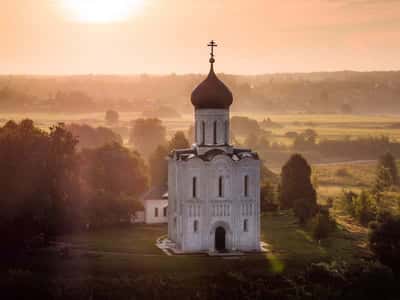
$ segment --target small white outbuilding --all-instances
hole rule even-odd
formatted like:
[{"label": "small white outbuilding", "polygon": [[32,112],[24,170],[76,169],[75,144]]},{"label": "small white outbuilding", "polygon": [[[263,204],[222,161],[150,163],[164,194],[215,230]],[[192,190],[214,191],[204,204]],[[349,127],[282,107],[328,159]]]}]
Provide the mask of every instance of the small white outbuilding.
[{"label": "small white outbuilding", "polygon": [[160,224],[168,222],[168,195],[167,188],[153,188],[145,195],[143,199],[144,213],[144,223],[149,224]]}]

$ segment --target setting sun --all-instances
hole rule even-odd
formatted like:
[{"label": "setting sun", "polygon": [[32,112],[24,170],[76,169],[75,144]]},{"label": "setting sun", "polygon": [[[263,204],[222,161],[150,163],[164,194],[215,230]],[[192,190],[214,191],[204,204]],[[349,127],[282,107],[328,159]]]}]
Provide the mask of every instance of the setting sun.
[{"label": "setting sun", "polygon": [[63,6],[67,12],[68,17],[80,22],[95,23],[106,23],[122,21],[127,19],[131,15],[136,12],[142,3],[142,0],[61,0]]}]

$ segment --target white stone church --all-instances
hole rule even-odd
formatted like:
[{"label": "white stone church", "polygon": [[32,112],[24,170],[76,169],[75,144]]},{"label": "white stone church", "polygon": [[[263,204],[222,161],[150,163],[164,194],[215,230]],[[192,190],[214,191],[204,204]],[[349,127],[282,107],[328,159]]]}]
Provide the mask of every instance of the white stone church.
[{"label": "white stone church", "polygon": [[170,155],[168,165],[168,238],[175,243],[177,249],[182,252],[215,252],[256,251],[260,250],[260,161],[257,154],[249,149],[241,149],[233,147],[230,143],[230,107],[233,101],[232,93],[223,82],[219,80],[214,71],[215,62],[213,49],[216,45],[213,40],[209,45],[211,47],[210,70],[208,77],[192,92],[191,99],[195,112],[195,143],[191,149],[175,149]]}]

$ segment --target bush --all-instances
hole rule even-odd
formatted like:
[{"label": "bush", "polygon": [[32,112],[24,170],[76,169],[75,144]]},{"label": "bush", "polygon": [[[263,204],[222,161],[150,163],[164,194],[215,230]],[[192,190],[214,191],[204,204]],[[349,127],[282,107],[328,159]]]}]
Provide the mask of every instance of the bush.
[{"label": "bush", "polygon": [[304,225],[305,224],[315,215],[317,211],[317,207],[315,203],[309,199],[307,198],[302,198],[297,200],[296,199],[293,210],[295,215],[299,220],[300,224]]},{"label": "bush", "polygon": [[278,207],[278,203],[276,201],[276,193],[275,188],[272,184],[268,182],[264,182],[261,187],[261,211],[265,212],[270,211],[277,211]]},{"label": "bush", "polygon": [[105,119],[107,123],[111,124],[115,124],[118,123],[119,119],[119,113],[117,111],[111,110],[107,110],[105,115]]},{"label": "bush", "polygon": [[314,239],[318,241],[320,240],[328,237],[330,233],[334,231],[336,227],[336,223],[334,219],[330,216],[329,211],[321,211],[317,213],[317,214],[314,218],[312,224],[312,234]]},{"label": "bush", "polygon": [[336,170],[335,175],[339,177],[346,177],[350,176],[350,174],[346,168],[340,168]]},{"label": "bush", "polygon": [[362,191],[358,197],[354,199],[353,203],[354,207],[354,217],[363,225],[368,225],[369,222],[375,220],[377,216],[377,213],[376,202],[372,195],[366,191]]},{"label": "bush", "polygon": [[371,229],[369,237],[369,244],[371,249],[381,263],[388,266],[392,268],[395,273],[400,273],[400,217],[391,217],[381,223],[376,223],[370,227]]},{"label": "bush", "polygon": [[330,197],[329,196],[326,200],[326,203],[329,208],[332,208],[334,204],[334,198]]},{"label": "bush", "polygon": [[352,216],[353,216],[355,215],[354,210],[354,200],[358,195],[350,190],[350,191],[343,190],[343,191],[339,199],[340,202],[342,206],[342,209],[348,214]]}]

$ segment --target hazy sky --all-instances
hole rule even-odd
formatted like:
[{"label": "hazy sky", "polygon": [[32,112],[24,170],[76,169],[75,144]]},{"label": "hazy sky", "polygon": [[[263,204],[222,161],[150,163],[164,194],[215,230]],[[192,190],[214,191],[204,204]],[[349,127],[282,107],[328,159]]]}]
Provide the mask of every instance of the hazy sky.
[{"label": "hazy sky", "polygon": [[[253,74],[257,73],[326,71],[347,69],[358,70],[387,70],[400,69],[400,0],[134,0],[143,2],[128,19],[111,23],[91,23],[79,22],[76,15],[67,10],[62,2],[71,0],[0,0],[0,73],[70,74],[75,73],[195,73],[208,71],[208,51],[206,45],[210,39],[215,39],[220,45],[216,51],[217,72]],[[84,2],[108,0],[78,0]]]}]

